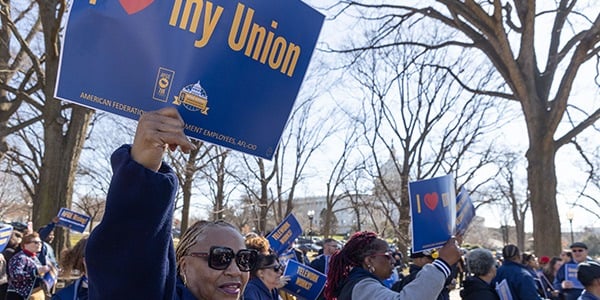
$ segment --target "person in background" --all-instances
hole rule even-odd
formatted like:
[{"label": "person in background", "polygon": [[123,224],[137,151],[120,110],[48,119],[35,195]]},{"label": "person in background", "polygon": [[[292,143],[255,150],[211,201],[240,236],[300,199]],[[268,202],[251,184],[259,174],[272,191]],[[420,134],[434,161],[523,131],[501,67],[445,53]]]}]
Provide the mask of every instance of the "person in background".
[{"label": "person in background", "polygon": [[16,252],[20,251],[20,245],[24,234],[19,231],[15,230],[12,231],[11,237],[7,245],[3,251],[2,253],[4,256],[6,261],[9,262],[12,257]]},{"label": "person in background", "polygon": [[21,243],[21,251],[14,255],[9,262],[8,267],[8,272],[9,276],[6,300],[44,300],[46,296],[43,285],[42,278],[45,273],[50,271],[51,267],[46,265],[42,265],[36,255],[41,251],[42,243],[38,233],[32,233],[24,236]]},{"label": "person in background", "polygon": [[338,246],[339,246],[336,240],[331,238],[328,238],[323,241],[323,253],[315,258],[315,259],[311,261],[310,266],[315,269],[324,274],[327,274],[330,257],[339,249]]},{"label": "person in background", "polygon": [[410,284],[404,287],[400,293],[388,289],[381,281],[390,276],[395,263],[392,253],[388,251],[388,243],[384,240],[379,238],[376,233],[367,231],[355,233],[341,249],[332,256],[325,286],[325,297],[329,300],[342,300],[351,299],[355,300],[384,299],[430,300],[436,298],[444,286],[446,279],[450,274],[450,265],[456,263],[461,254],[454,238],[450,239],[439,251],[439,258],[432,263],[425,266],[415,280]]},{"label": "person in background", "polygon": [[85,258],[84,253],[87,242],[87,238],[85,237],[78,241],[78,242],[73,248],[63,251],[61,257],[61,264],[64,274],[71,275],[74,271],[81,276],[69,285],[63,288],[52,296],[52,300],[88,300],[88,281],[86,273]]},{"label": "person in background", "polygon": [[4,299],[6,296],[6,294],[8,286],[8,277],[7,275],[8,271],[7,266],[8,264],[4,257],[4,255],[0,253],[0,299]]},{"label": "person in background", "polygon": [[489,250],[480,248],[469,251],[466,256],[466,269],[472,275],[466,277],[463,283],[463,288],[460,292],[461,300],[499,300],[499,297],[495,289],[491,284],[496,274],[496,260]]},{"label": "person in background", "polygon": [[558,270],[562,264],[562,259],[556,256],[551,258],[547,264],[542,269],[541,277],[544,288],[547,294],[551,300],[560,300],[559,297],[560,292],[553,287],[553,283]]},{"label": "person in background", "polygon": [[281,279],[283,271],[283,267],[279,262],[276,254],[269,254],[259,253],[257,260],[256,268],[250,272],[250,279],[244,291],[244,300],[275,300],[279,299],[279,294],[277,288],[281,287]]},{"label": "person in background", "polygon": [[550,261],[550,257],[548,256],[540,256],[538,260],[540,270],[544,268]]},{"label": "person in background", "polygon": [[587,261],[579,264],[577,270],[577,279],[582,283],[585,288],[581,295],[576,300],[600,300],[600,263],[593,261]]},{"label": "person in background", "polygon": [[424,252],[411,253],[410,257],[411,261],[409,265],[409,274],[400,281],[398,281],[390,288],[394,291],[399,292],[408,284],[414,280],[425,265],[432,263],[435,259],[433,256],[434,253],[431,251],[422,251]]},{"label": "person in background", "polygon": [[587,261],[588,257],[588,248],[586,244],[581,242],[576,242],[572,244],[571,243],[570,247],[572,255],[572,259],[569,261],[564,261],[564,263],[557,271],[555,279],[553,283],[554,289],[558,290],[564,299],[565,300],[575,300],[582,294],[583,289],[575,287],[572,281],[566,280],[565,271],[566,266],[569,265],[578,264]]},{"label": "person in background", "polygon": [[517,246],[510,244],[502,248],[503,262],[502,266],[498,268],[493,284],[495,285],[505,280],[509,286],[513,300],[541,300],[536,288],[536,284],[532,275],[521,262],[522,258],[521,252]]},{"label": "person in background", "polygon": [[531,274],[533,278],[536,285],[536,289],[541,298],[547,298],[551,295],[548,295],[543,285],[539,263],[537,257],[532,253],[528,253],[526,252],[522,254],[522,263],[525,267]]},{"label": "person in background", "polygon": [[133,145],[125,145],[116,150],[111,157],[113,175],[107,196],[105,212],[102,220],[88,238],[85,255],[89,283],[89,300],[130,299],[163,299],[167,300],[240,299],[248,280],[249,272],[254,268],[258,252],[245,247],[244,238],[237,227],[223,221],[199,221],[190,226],[183,234],[175,252],[171,231],[174,206],[178,187],[177,175],[162,159],[167,149],[174,151],[178,147],[186,153],[195,148],[184,134],[184,123],[176,109],[171,107],[155,111],[144,112],[139,119]]},{"label": "person in background", "polygon": [[565,263],[570,261],[573,259],[573,255],[571,251],[571,249],[565,249],[560,253],[560,257],[563,263]]},{"label": "person in background", "polygon": [[58,268],[58,264],[56,258],[54,250],[51,244],[55,237],[54,232],[55,226],[58,222],[59,218],[55,216],[50,223],[38,229],[38,233],[43,242],[42,249],[38,254],[38,258],[43,265],[51,264],[53,267]]}]

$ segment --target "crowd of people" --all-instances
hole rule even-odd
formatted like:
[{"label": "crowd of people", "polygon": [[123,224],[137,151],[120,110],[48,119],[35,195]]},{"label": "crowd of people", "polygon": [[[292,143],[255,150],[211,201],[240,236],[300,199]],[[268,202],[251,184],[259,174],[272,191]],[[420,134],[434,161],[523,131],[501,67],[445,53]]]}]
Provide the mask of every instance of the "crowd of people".
[{"label": "crowd of people", "polygon": [[[163,161],[165,150],[179,148],[186,153],[195,147],[183,133],[184,124],[176,109],[166,108],[158,111],[144,113],[139,120],[133,144],[120,147],[111,156],[113,176],[107,197],[104,218],[87,238],[81,239],[74,247],[65,251],[57,262],[49,244],[56,220],[34,232],[19,233],[15,230],[0,260],[0,268],[6,271],[0,275],[0,299],[95,299],[147,299],[192,300],[225,299],[267,300],[290,299],[282,289],[291,279],[284,275],[285,261],[274,251],[265,236],[253,233],[243,236],[235,225],[222,221],[200,221],[192,224],[183,234],[175,248],[171,231],[172,218],[178,186],[176,173]],[[512,300],[559,299],[599,300],[600,295],[600,264],[588,258],[588,248],[584,243],[576,242],[559,256],[538,258],[532,253],[523,253],[516,245],[507,245],[502,250],[502,259],[498,259],[487,249],[475,249],[465,252],[454,237],[436,251],[412,252],[408,274],[404,274],[401,254],[392,250],[389,243],[373,232],[363,231],[354,233],[343,246],[334,239],[324,239],[322,252],[311,260],[302,249],[295,249],[295,258],[302,264],[309,265],[326,276],[326,283],[318,298],[331,300],[396,299],[449,300],[449,291],[457,286],[457,278],[461,287],[460,295],[463,300],[499,300],[499,291],[510,293]],[[63,271],[79,276],[70,285],[54,292],[43,279],[48,273],[56,272],[60,265]],[[576,284],[564,268],[576,266],[575,277],[582,286]]]}]

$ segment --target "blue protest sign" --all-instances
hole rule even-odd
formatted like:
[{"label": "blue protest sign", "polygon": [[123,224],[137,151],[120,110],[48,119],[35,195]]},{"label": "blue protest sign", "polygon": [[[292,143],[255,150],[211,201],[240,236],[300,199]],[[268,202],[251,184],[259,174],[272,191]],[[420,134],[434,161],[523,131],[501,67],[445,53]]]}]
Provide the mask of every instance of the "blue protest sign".
[{"label": "blue protest sign", "polygon": [[287,261],[292,260],[297,260],[296,254],[294,248],[289,248],[281,254],[279,256],[279,261],[284,264],[287,264]]},{"label": "blue protest sign", "polygon": [[269,241],[271,249],[276,253],[280,255],[290,248],[292,244],[297,237],[301,235],[302,231],[301,227],[297,220],[293,214],[289,214],[267,237]]},{"label": "blue protest sign", "polygon": [[571,263],[567,263],[564,268],[565,272],[565,280],[571,281],[573,284],[573,288],[578,289],[584,289],[584,287],[582,283],[577,279],[577,268],[578,264]]},{"label": "blue protest sign", "polygon": [[52,290],[52,288],[56,282],[58,275],[58,273],[56,269],[52,266],[51,267],[50,271],[47,272],[43,274],[42,279],[42,280],[45,285],[47,290]]},{"label": "blue protest sign", "polygon": [[456,199],[455,194],[454,181],[451,175],[438,177],[409,183],[409,188],[412,228],[412,246],[413,252],[419,252],[440,247],[444,245],[451,236],[455,228],[456,210]]},{"label": "blue protest sign", "polygon": [[2,224],[0,227],[0,252],[1,252],[5,249],[7,245],[10,240],[12,234],[13,228],[11,225],[6,224]]},{"label": "blue protest sign", "polygon": [[318,271],[308,266],[301,264],[294,260],[289,260],[283,275],[291,277],[288,284],[283,287],[284,290],[296,296],[309,300],[317,299],[324,287],[326,282],[326,276]]},{"label": "blue protest sign", "polygon": [[468,228],[475,215],[475,208],[469,195],[468,191],[463,186],[460,191],[456,197],[456,235],[464,235]]},{"label": "blue protest sign", "polygon": [[58,214],[59,221],[58,221],[57,225],[69,228],[72,230],[79,232],[83,232],[90,220],[89,216],[75,212],[66,208],[61,208]]},{"label": "blue protest sign", "polygon": [[299,0],[276,1],[260,0],[231,1],[223,0],[178,0],[174,1],[130,0],[111,1],[81,0],[72,2],[64,39],[55,97],[61,99],[137,120],[143,112],[170,106],[176,107],[186,123],[185,132],[188,136],[268,159],[273,156],[306,72],[324,20],[324,16]]}]

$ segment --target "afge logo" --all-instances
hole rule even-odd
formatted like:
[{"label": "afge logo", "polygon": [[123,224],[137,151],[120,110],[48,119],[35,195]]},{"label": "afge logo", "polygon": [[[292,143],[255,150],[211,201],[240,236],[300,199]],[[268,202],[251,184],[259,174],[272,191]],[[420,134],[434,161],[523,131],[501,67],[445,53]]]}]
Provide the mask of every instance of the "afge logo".
[{"label": "afge logo", "polygon": [[204,89],[200,84],[200,82],[194,83],[196,84],[186,86],[182,89],[178,96],[173,97],[175,98],[173,104],[178,105],[182,105],[186,108],[191,111],[199,111],[203,114],[207,116],[209,107],[207,106],[208,100],[208,96]]},{"label": "afge logo", "polygon": [[[126,12],[128,15],[134,14],[144,9],[154,2],[154,0],[119,0],[120,3],[123,8]],[[89,0],[90,5],[95,5],[97,1],[98,0]]]},{"label": "afge logo", "polygon": [[170,93],[170,90],[174,75],[175,75],[175,71],[160,67],[157,76],[154,89],[153,95],[153,99],[163,102],[167,102],[168,97]]}]

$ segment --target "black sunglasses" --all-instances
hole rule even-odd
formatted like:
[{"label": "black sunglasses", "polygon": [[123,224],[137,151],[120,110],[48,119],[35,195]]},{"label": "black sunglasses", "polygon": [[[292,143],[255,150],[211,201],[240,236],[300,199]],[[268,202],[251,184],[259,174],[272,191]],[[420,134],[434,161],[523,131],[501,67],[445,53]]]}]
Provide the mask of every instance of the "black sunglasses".
[{"label": "black sunglasses", "polygon": [[244,272],[252,271],[256,265],[258,254],[257,250],[249,249],[241,249],[236,253],[231,248],[218,246],[212,246],[208,252],[193,252],[188,254],[188,256],[197,257],[208,257],[208,264],[210,268],[217,270],[224,270],[228,268],[231,263],[235,258],[236,263],[240,270]]},{"label": "black sunglasses", "polygon": [[284,267],[283,265],[279,264],[272,266],[267,266],[260,269],[271,269],[275,271],[276,272],[278,272],[283,271]]}]

